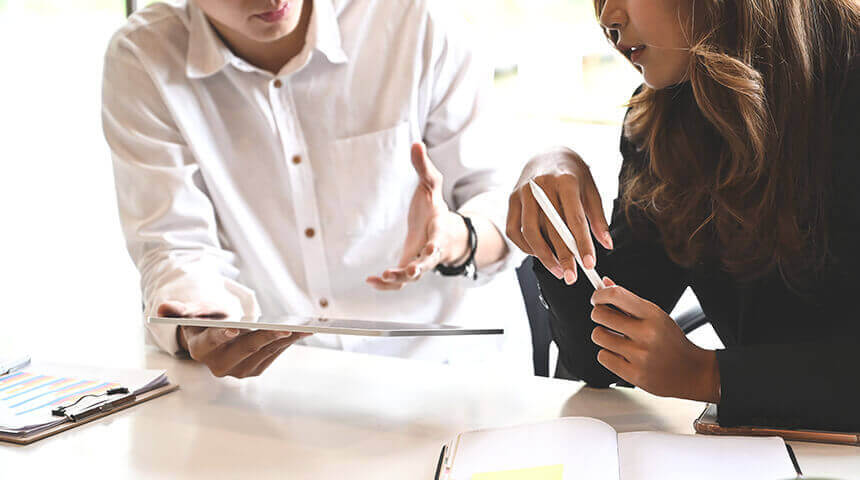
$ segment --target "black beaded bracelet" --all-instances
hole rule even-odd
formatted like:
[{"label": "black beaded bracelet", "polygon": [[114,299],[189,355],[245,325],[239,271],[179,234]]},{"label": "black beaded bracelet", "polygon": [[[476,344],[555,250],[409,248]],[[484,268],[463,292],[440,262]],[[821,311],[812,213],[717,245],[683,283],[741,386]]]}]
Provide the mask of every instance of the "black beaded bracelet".
[{"label": "black beaded bracelet", "polygon": [[462,265],[453,267],[440,264],[435,267],[435,271],[441,275],[446,276],[466,276],[473,280],[477,279],[477,269],[475,263],[475,257],[477,249],[477,234],[470,218],[463,215],[458,212],[454,212],[463,219],[469,233],[469,239],[470,251],[466,260]]}]

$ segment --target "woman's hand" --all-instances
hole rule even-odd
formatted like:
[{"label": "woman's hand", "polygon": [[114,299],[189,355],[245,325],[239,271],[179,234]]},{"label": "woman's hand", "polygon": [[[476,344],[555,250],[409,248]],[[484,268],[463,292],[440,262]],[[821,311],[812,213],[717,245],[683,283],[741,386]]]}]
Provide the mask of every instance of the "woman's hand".
[{"label": "woman's hand", "polygon": [[602,201],[588,167],[576,153],[568,149],[560,149],[537,156],[527,164],[514,191],[510,197],[507,224],[507,236],[525,253],[536,256],[553,275],[571,285],[577,279],[577,269],[574,258],[539,207],[528,184],[529,180],[534,180],[546,193],[574,236],[584,264],[586,268],[595,268],[596,256],[589,228],[599,242],[607,249],[612,249],[613,245],[602,206]]},{"label": "woman's hand", "polygon": [[598,352],[597,360],[605,367],[623,379],[653,394],[715,403],[719,403],[719,371],[714,351],[703,349],[691,343],[670,316],[656,305],[639,297],[605,278],[606,288],[595,291],[592,297],[592,320],[599,324],[592,332],[592,340],[603,349]]}]

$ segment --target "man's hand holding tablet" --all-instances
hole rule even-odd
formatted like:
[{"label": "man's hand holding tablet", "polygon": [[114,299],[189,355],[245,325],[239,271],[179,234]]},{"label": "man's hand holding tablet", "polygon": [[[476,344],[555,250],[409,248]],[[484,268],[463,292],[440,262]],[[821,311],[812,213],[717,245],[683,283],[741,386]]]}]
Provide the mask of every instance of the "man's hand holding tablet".
[{"label": "man's hand holding tablet", "polygon": [[[187,326],[179,326],[177,330],[177,339],[180,346],[195,360],[205,364],[216,377],[230,376],[242,378],[260,375],[278,356],[294,343],[311,334],[263,330],[247,331],[231,328],[222,328]],[[174,301],[166,301],[157,308],[158,316],[167,317],[225,319],[229,317],[227,309],[204,303],[186,303]]]}]

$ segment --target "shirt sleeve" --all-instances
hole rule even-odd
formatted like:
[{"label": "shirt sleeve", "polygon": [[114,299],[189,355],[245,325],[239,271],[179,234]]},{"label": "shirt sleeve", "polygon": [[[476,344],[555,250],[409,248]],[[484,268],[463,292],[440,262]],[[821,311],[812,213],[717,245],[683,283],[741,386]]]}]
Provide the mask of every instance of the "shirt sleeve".
[{"label": "shirt sleeve", "polygon": [[718,420],[721,426],[729,427],[747,425],[857,432],[860,428],[860,414],[857,409],[857,400],[860,395],[860,385],[856,380],[860,365],[856,351],[860,336],[857,327],[840,332],[841,338],[811,343],[736,346],[716,351],[721,380],[721,396],[718,408]]},{"label": "shirt sleeve", "polygon": [[480,273],[485,277],[520,263],[525,257],[504,234],[506,223],[508,196],[515,179],[514,170],[517,163],[507,161],[491,135],[492,125],[487,110],[493,86],[493,69],[490,63],[471,47],[473,43],[466,40],[463,29],[450,18],[431,11],[427,25],[431,53],[423,80],[422,90],[427,92],[426,120],[422,132],[430,157],[443,174],[444,198],[450,207],[459,211],[478,213],[490,219],[508,246],[506,258],[481,268]]},{"label": "shirt sleeve", "polygon": [[[260,311],[254,292],[237,282],[238,273],[233,253],[221,247],[214,208],[206,192],[199,166],[187,145],[157,87],[131,47],[125,45],[120,35],[111,42],[105,58],[102,98],[102,115],[104,134],[111,150],[120,219],[128,250],[140,273],[145,316],[154,314],[160,304],[168,300],[205,305],[225,311],[232,316],[255,315]],[[178,353],[176,327],[146,325],[157,346],[171,354]]]},{"label": "shirt sleeve", "polygon": [[[670,260],[661,243],[655,226],[640,215],[632,216],[636,229],[632,228],[619,199],[615,199],[610,226],[610,232],[615,248],[611,251],[606,250],[595,240],[597,255],[596,269],[601,276],[609,276],[617,283],[639,296],[653,302],[666,312],[671,312],[689,282],[687,272]],[[534,261],[534,268],[542,296],[550,311],[550,326],[553,338],[559,349],[559,359],[570,374],[592,386],[606,387],[621,380],[597,361],[597,354],[600,349],[591,339],[592,330],[598,325],[591,320],[592,307],[590,299],[594,289],[579,269],[577,282],[569,286],[551,274],[539,261]],[[622,137],[621,150],[624,157],[620,176],[622,180],[633,168],[641,168],[644,159],[640,152],[636,152],[632,144]]]}]

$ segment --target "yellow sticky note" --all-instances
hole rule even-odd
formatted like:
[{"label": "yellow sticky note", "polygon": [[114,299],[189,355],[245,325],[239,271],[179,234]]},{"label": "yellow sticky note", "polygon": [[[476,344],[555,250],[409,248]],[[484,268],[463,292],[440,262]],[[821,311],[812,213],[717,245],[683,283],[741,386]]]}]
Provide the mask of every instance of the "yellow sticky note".
[{"label": "yellow sticky note", "polygon": [[558,465],[546,466],[513,470],[473,474],[471,480],[563,480],[563,465]]}]

